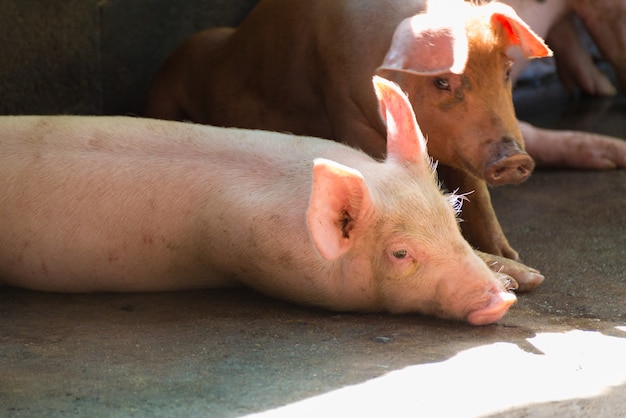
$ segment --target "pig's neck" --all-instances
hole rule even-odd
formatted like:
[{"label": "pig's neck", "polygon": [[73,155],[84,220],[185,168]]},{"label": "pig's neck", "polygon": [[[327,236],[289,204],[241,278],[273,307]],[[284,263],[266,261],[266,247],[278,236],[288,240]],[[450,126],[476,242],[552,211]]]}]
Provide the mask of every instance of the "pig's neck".
[{"label": "pig's neck", "polygon": [[[207,200],[205,208],[199,211],[199,240],[205,243],[202,258],[206,262],[197,275],[214,276],[213,280],[224,277],[235,283],[244,284],[268,295],[312,305],[337,309],[354,310],[373,305],[371,300],[376,297],[371,282],[372,273],[369,260],[365,260],[357,249],[333,261],[323,260],[310,238],[306,221],[311,189],[313,160],[318,157],[328,158],[357,169],[369,169],[370,164],[378,164],[365,155],[330,141],[307,138],[306,146],[296,146],[279,143],[277,150],[263,153],[268,156],[256,165],[251,155],[233,154],[229,152],[222,156],[212,155],[215,161],[229,161],[218,170],[212,170],[207,179],[196,181],[206,184],[214,184],[222,190],[218,193],[210,185],[206,192],[208,196],[219,196],[219,200]],[[212,213],[208,222],[201,214]],[[220,188],[222,184],[237,186]],[[277,146],[273,141],[269,141],[271,147]]]},{"label": "pig's neck", "polygon": [[[219,208],[209,201],[204,212],[216,214],[211,218],[220,222],[205,223],[201,239],[205,242],[203,259],[206,264],[197,275],[199,280],[223,280],[246,285],[270,296],[316,306],[348,310],[359,310],[365,306],[372,306],[371,300],[375,297],[370,281],[371,275],[368,265],[356,270],[354,256],[346,255],[332,261],[323,260],[310,238],[306,222],[310,185],[301,188],[279,189],[271,186],[271,178],[266,183],[242,193],[232,190],[225,192]],[[251,207],[251,212],[233,211],[235,207]],[[247,181],[241,177],[237,183]]]}]

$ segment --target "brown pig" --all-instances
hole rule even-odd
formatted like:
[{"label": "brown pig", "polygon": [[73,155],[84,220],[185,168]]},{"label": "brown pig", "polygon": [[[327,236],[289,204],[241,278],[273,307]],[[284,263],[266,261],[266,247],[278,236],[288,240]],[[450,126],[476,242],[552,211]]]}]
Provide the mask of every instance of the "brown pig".
[{"label": "brown pig", "polygon": [[379,78],[375,81],[388,131],[386,161],[380,162],[360,151],[332,141],[261,131],[219,128],[184,123],[120,117],[0,117],[0,220],[0,283],[48,291],[79,292],[116,291],[158,291],[244,284],[275,297],[336,310],[414,312],[464,320],[477,325],[498,321],[515,301],[513,281],[490,270],[461,236],[453,206],[457,199],[440,193],[423,138],[405,95],[392,83]]},{"label": "brown pig", "polygon": [[[360,148],[376,158],[382,158],[385,152],[385,127],[378,112],[376,97],[370,86],[370,76],[377,73],[398,83],[408,95],[418,120],[427,137],[431,155],[447,168],[443,176],[450,190],[474,191],[464,209],[463,231],[472,245],[491,254],[517,259],[517,255],[504,236],[491,205],[487,184],[517,183],[526,179],[535,164],[526,152],[514,111],[509,73],[512,63],[506,52],[513,45],[520,46],[526,57],[545,56],[551,52],[507,6],[495,3],[477,7],[461,1],[432,2],[428,12],[422,0],[316,0],[262,0],[237,29],[220,28],[207,30],[191,37],[170,57],[159,72],[149,95],[146,116],[168,119],[185,119],[208,124],[285,131],[334,139]],[[504,269],[520,267],[514,263],[505,263]],[[528,269],[521,274],[534,273]]]}]

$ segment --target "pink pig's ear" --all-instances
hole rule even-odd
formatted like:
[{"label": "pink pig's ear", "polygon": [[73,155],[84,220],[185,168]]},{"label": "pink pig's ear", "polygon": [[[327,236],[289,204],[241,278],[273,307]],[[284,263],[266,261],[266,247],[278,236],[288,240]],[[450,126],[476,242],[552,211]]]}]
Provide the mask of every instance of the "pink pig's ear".
[{"label": "pink pig's ear", "polygon": [[468,56],[468,41],[464,23],[461,19],[449,19],[445,22],[438,22],[441,20],[430,14],[419,14],[405,19],[397,26],[390,47],[380,68],[414,73],[420,75],[431,75],[449,72],[460,74],[464,71]]},{"label": "pink pig's ear", "polygon": [[323,258],[330,261],[339,257],[351,248],[354,242],[355,231],[362,219],[362,214],[371,203],[369,192],[362,176],[358,171],[329,160],[319,158],[314,161],[312,192],[307,216],[308,226],[312,239],[317,249]]},{"label": "pink pig's ear", "polygon": [[379,101],[380,111],[387,128],[387,159],[392,159],[398,161],[406,161],[414,163],[423,163],[427,161],[426,141],[417,123],[413,110],[409,101],[398,85],[380,76],[374,76],[373,81],[376,93]]},{"label": "pink pig's ear", "polygon": [[494,10],[491,16],[492,25],[498,24],[502,26],[505,34],[508,38],[511,45],[519,45],[525,58],[538,58],[551,56],[552,52],[542,39],[536,34],[530,28],[515,12],[512,8],[504,4],[494,2],[484,6]]}]

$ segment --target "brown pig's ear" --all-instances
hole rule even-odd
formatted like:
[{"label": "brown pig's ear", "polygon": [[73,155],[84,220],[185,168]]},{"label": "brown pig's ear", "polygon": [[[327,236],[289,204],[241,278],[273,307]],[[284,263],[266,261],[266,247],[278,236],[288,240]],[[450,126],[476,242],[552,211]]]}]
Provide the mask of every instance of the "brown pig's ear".
[{"label": "brown pig's ear", "polygon": [[529,59],[551,56],[552,52],[542,39],[536,34],[532,30],[515,12],[511,7],[501,3],[490,3],[487,7],[494,9],[491,19],[492,25],[498,24],[502,26],[505,34],[508,38],[511,45],[519,45],[525,57]]},{"label": "brown pig's ear", "polygon": [[433,75],[449,72],[460,74],[464,71],[468,56],[468,42],[465,27],[462,20],[454,19],[440,24],[434,16],[427,14],[418,14],[402,21],[397,27],[393,36],[390,47],[380,68],[384,69],[409,72],[421,75]]},{"label": "brown pig's ear", "polygon": [[307,217],[307,225],[313,242],[318,251],[323,258],[330,261],[336,259],[353,247],[358,228],[363,223],[362,214],[368,210],[371,203],[369,191],[362,175],[358,171],[329,160],[318,158],[314,161],[312,189]]},{"label": "brown pig's ear", "polygon": [[381,115],[386,124],[387,132],[387,159],[420,164],[426,164],[428,158],[425,139],[417,123],[413,110],[409,101],[398,85],[380,76],[373,76],[373,82],[379,102]]}]

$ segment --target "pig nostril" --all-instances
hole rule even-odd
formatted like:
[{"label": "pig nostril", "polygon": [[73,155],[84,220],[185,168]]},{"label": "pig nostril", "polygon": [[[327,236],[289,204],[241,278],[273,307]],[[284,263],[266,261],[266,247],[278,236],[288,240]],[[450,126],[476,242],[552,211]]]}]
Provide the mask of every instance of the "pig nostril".
[{"label": "pig nostril", "polygon": [[[523,176],[525,177],[529,175],[531,171],[531,167],[525,164],[521,164],[514,168],[517,172],[519,176]],[[497,169],[493,171],[493,178],[498,179],[506,175],[506,174],[510,169],[511,167],[504,166]]]},{"label": "pig nostril", "polygon": [[508,169],[505,167],[498,169],[493,172],[493,179],[496,180],[500,179],[504,173]]},{"label": "pig nostril", "polygon": [[527,156],[519,156],[515,157],[510,157],[497,162],[489,167],[485,173],[485,178],[490,185],[495,185],[515,183],[519,183],[527,179],[534,167],[534,162]]},{"label": "pig nostril", "polygon": [[533,166],[531,165],[533,164],[521,164],[517,169],[520,176],[524,176],[525,177],[529,176],[532,171]]}]

